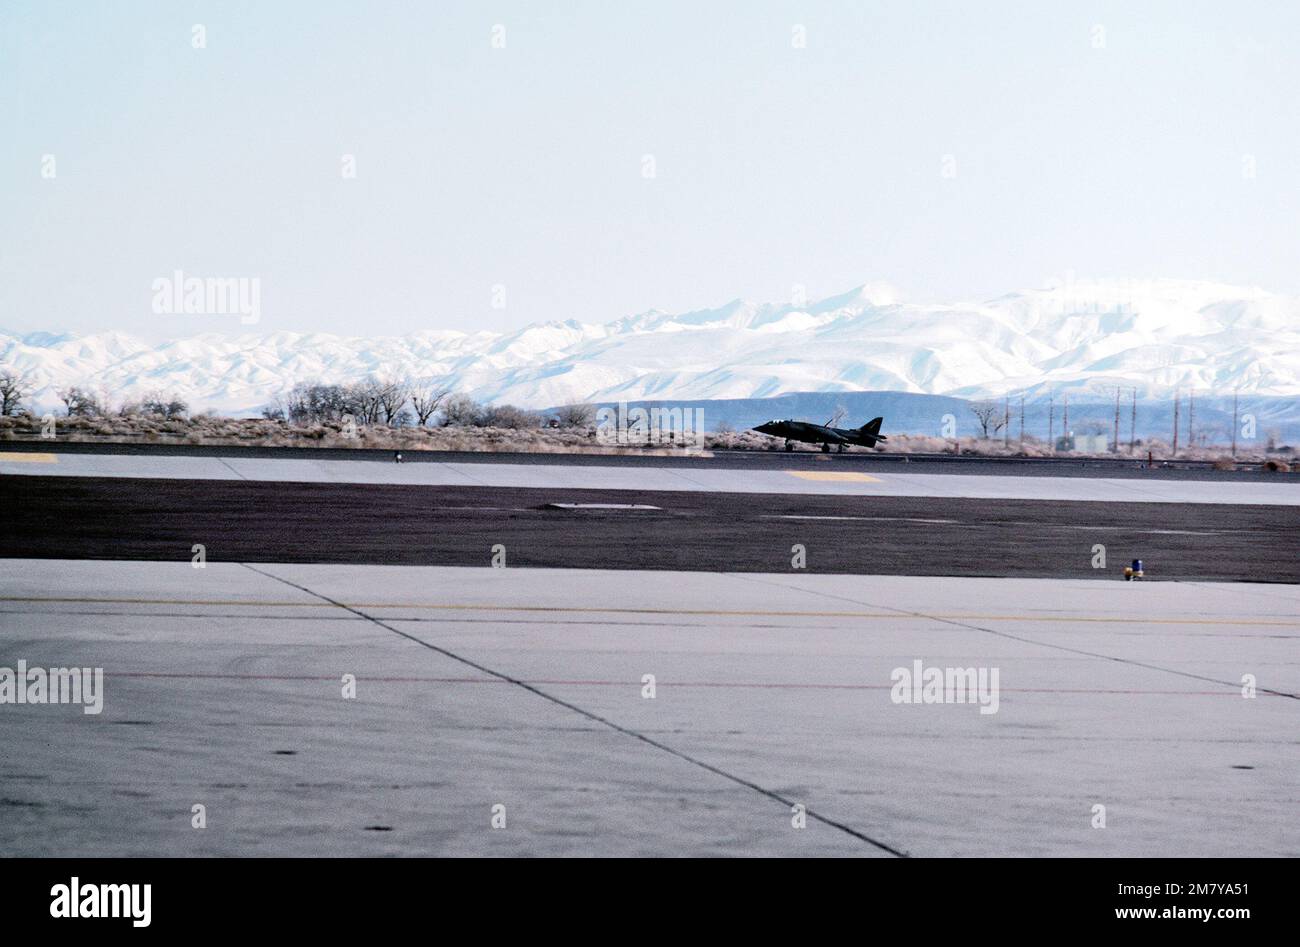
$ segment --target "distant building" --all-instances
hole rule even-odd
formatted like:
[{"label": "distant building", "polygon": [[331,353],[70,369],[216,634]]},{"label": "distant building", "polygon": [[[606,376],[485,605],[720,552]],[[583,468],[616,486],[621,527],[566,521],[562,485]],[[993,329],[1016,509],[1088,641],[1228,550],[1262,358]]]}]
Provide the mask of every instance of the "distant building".
[{"label": "distant building", "polygon": [[1104,453],[1110,451],[1109,440],[1106,434],[1077,434],[1072,432],[1056,440],[1056,450],[1065,452],[1074,451],[1088,453]]}]

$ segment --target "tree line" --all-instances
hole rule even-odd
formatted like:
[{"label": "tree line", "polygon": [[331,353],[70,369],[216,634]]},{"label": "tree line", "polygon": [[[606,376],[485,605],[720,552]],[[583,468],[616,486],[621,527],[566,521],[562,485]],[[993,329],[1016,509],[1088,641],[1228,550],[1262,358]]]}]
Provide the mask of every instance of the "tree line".
[{"label": "tree line", "polygon": [[[115,414],[122,416],[144,416],[171,419],[185,419],[189,413],[188,403],[174,396],[156,393],[148,395],[137,401],[126,402],[115,411],[110,406],[107,396],[84,386],[72,386],[56,392],[68,417],[103,417]],[[0,371],[0,416],[8,417],[32,414],[26,402],[36,387],[26,373],[10,370]]]},{"label": "tree line", "polygon": [[[595,407],[582,403],[566,405],[547,414],[506,404],[484,404],[463,393],[455,392],[441,380],[373,376],[347,383],[301,382],[271,401],[260,413],[266,419],[298,425],[354,423],[360,425],[415,426],[490,427],[518,429],[546,426],[569,428],[588,427],[595,423]],[[67,417],[143,416],[182,420],[189,416],[189,406],[183,399],[156,393],[113,409],[106,395],[82,384],[57,391]],[[0,417],[30,414],[26,404],[35,387],[27,374],[10,370],[0,371]]]},{"label": "tree line", "polygon": [[456,393],[438,380],[419,381],[372,376],[352,383],[330,384],[319,382],[301,382],[263,409],[263,418],[282,420],[298,425],[352,422],[358,424],[381,424],[394,427],[472,426],[520,429],[539,426],[544,422],[541,413],[507,405],[481,404],[465,394]]}]

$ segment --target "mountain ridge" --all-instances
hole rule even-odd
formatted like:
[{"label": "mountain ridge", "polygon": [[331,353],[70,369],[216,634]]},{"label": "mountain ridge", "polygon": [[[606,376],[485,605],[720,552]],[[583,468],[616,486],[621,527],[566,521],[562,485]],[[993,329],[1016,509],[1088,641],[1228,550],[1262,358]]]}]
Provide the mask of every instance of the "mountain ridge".
[{"label": "mountain ridge", "polygon": [[52,409],[59,389],[80,384],[128,401],[155,392],[175,393],[197,408],[235,414],[253,412],[298,381],[349,381],[371,374],[433,378],[483,401],[542,407],[571,401],[752,399],[789,393],[885,390],[967,398],[1024,392],[1030,401],[1058,392],[1138,387],[1139,398],[1165,399],[1177,386],[1208,392],[1280,396],[1300,395],[1300,298],[1208,281],[1093,279],[1010,293],[979,303],[927,304],[907,302],[885,283],[865,283],[846,292],[799,304],[732,300],[719,307],[675,314],[653,309],[600,324],[554,319],[508,332],[422,329],[404,336],[369,337],[286,330],[228,335],[214,330],[152,344],[114,330],[81,336],[45,331],[0,334],[0,367],[25,371],[36,381],[35,404]]}]

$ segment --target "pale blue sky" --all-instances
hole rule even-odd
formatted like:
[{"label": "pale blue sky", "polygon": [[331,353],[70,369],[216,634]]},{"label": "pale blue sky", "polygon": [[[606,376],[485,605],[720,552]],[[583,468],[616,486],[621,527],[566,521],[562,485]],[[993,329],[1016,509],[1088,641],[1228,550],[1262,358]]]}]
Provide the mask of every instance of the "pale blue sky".
[{"label": "pale blue sky", "polygon": [[[408,3],[386,2],[5,2],[0,14],[0,327],[24,331],[121,329],[153,338],[245,329],[234,317],[154,315],[150,282],[172,272],[262,279],[262,331],[289,329],[390,334],[430,328],[508,329],[545,318],[604,321],[654,307],[674,311],[721,304],[734,297],[785,300],[798,282],[815,298],[881,279],[924,301],[978,298],[1043,283],[1053,275],[1207,278],[1300,292],[1300,6],[1274,3],[653,2]],[[341,155],[356,155],[356,180],[340,175]],[[206,26],[207,48],[192,48],[191,25]],[[505,25],[506,49],[491,48],[492,26]],[[41,178],[44,154],[55,155],[57,178]],[[806,26],[807,49],[792,48],[794,25]],[[493,285],[506,286],[506,309],[492,308]],[[654,155],[658,177],[642,177],[642,155]],[[944,155],[954,156],[956,178],[942,176]]]}]

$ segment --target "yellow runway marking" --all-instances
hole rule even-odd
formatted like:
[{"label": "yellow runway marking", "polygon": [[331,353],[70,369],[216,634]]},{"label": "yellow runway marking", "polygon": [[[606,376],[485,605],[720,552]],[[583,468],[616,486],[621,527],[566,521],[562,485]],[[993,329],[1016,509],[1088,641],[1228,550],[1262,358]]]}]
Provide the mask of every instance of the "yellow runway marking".
[{"label": "yellow runway marking", "polygon": [[[1152,618],[1046,615],[947,613],[924,614],[853,611],[806,611],[628,608],[568,606],[534,606],[479,604],[381,602],[377,603],[344,603],[348,607],[362,609],[452,610],[475,611],[604,614],[648,614],[694,616],[845,618],[864,619],[1022,621],[1053,623],[1103,623],[1137,625],[1187,625],[1297,627],[1296,621],[1258,619]],[[155,605],[232,606],[278,608],[335,608],[331,603],[314,601],[298,602],[272,601],[158,599],[75,597],[44,597],[0,596],[0,602],[109,604],[114,605]]]},{"label": "yellow runway marking", "polygon": [[12,462],[19,463],[57,463],[57,455],[53,453],[11,452],[0,452],[0,463]]},{"label": "yellow runway marking", "polygon": [[791,475],[806,480],[840,482],[882,482],[880,479],[860,472],[836,471],[792,471],[785,471]]}]

